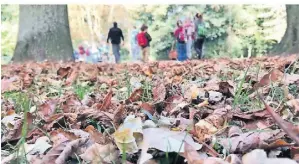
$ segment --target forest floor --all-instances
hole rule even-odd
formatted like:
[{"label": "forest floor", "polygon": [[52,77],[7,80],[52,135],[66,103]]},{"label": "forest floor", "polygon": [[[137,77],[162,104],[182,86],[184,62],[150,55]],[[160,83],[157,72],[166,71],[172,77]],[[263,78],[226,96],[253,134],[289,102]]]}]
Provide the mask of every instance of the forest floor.
[{"label": "forest floor", "polygon": [[153,62],[148,64],[138,63],[131,63],[114,65],[110,64],[60,63],[49,62],[41,63],[30,62],[22,64],[2,65],[1,82],[1,157],[2,163],[54,163],[58,164],[69,163],[154,163],[225,164],[282,163],[291,164],[299,162],[299,68],[298,55],[284,57],[267,57],[235,60],[227,59],[192,60],[184,62],[168,61]]}]

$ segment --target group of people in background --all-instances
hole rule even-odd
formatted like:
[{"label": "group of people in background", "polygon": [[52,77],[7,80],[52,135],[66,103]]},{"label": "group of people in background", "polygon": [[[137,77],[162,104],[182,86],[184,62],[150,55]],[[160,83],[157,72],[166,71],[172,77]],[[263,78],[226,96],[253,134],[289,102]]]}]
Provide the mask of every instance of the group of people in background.
[{"label": "group of people in background", "polygon": [[[176,60],[182,61],[193,58],[192,57],[192,44],[194,48],[197,55],[198,60],[199,59],[203,58],[203,45],[206,35],[205,25],[203,21],[203,17],[202,14],[197,13],[194,18],[194,21],[191,20],[193,19],[187,18],[184,22],[180,20],[177,21],[177,27],[175,30],[173,36],[174,34],[176,44],[177,52],[176,50],[177,56]],[[171,58],[175,58],[175,54],[174,56],[170,57]]]},{"label": "group of people in background", "polygon": [[[192,47],[194,47],[198,59],[202,59],[203,55],[202,49],[205,38],[206,32],[202,14],[197,13],[193,20],[190,18],[185,19],[184,22],[182,20],[178,20],[174,32],[171,33],[174,38],[174,45],[176,45],[176,51],[170,51],[175,55],[170,55],[169,59],[184,61],[192,58]],[[88,45],[84,47],[79,45],[78,50],[74,54],[76,60],[90,62],[92,63],[101,62],[119,63],[121,54],[120,53],[121,45],[124,45],[124,38],[122,30],[118,26],[116,22],[114,22],[113,27],[109,30],[107,39],[107,43],[97,46],[94,44],[91,46]],[[148,32],[148,26],[144,24],[138,30],[136,26],[134,26],[131,35],[131,52],[133,61],[139,61],[148,62],[150,53],[150,42],[153,40]],[[109,55],[109,42],[111,43],[113,55]]]}]

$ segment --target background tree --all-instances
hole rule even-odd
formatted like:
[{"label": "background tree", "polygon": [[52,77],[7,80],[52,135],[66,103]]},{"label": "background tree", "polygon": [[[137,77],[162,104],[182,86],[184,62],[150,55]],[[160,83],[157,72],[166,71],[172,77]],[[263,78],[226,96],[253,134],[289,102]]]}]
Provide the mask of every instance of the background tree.
[{"label": "background tree", "polygon": [[73,51],[71,39],[69,26],[67,5],[20,5],[19,24],[19,28],[18,37],[13,59],[14,62],[20,62],[32,60],[37,61],[42,61],[46,59],[52,61],[64,60],[63,61],[71,60]]},{"label": "background tree", "polygon": [[287,28],[283,37],[281,41],[274,50],[274,54],[283,54],[281,53],[288,54],[299,53],[299,5],[286,5],[287,21]]}]

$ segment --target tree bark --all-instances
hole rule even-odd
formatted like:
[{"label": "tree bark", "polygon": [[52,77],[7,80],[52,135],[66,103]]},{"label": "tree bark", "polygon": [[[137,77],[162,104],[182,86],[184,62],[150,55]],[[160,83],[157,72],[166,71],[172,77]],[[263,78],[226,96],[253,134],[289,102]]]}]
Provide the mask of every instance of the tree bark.
[{"label": "tree bark", "polygon": [[51,61],[68,61],[72,59],[73,48],[72,45],[70,33],[68,16],[67,5],[20,5],[19,27],[18,38],[14,53],[13,62],[36,61],[42,61],[46,60]]},{"label": "tree bark", "polygon": [[278,45],[274,48],[274,54],[294,54],[299,53],[299,5],[286,5],[287,19],[287,28],[285,33],[282,39]]}]

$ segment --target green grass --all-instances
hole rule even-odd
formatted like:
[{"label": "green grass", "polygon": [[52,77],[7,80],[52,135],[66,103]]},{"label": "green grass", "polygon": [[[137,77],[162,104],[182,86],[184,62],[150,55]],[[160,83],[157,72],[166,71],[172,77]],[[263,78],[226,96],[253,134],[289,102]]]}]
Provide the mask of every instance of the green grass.
[{"label": "green grass", "polygon": [[[253,92],[254,91],[249,88],[244,88],[244,85],[246,81],[246,76],[247,76],[250,69],[251,66],[250,66],[245,70],[244,75],[241,80],[237,81],[237,88],[233,102],[233,108],[239,107],[242,111],[248,111],[254,109],[258,109],[262,107],[262,105],[260,101],[249,97]],[[251,68],[252,69],[256,71],[257,77],[258,75],[260,70],[260,66],[256,66],[256,67]],[[251,80],[247,82],[249,83],[247,84],[252,84],[252,80]]]},{"label": "green grass", "polygon": [[150,82],[146,79],[145,79],[142,84],[143,84],[142,87],[143,91],[142,98],[142,102],[147,102],[152,100],[153,99],[152,94],[152,88],[153,88]]},{"label": "green grass", "polygon": [[93,87],[88,85],[83,85],[77,84],[73,86],[74,91],[76,95],[77,95],[80,100],[82,100],[86,94],[87,94],[93,91]]},{"label": "green grass", "polygon": [[299,86],[295,84],[292,84],[288,86],[289,93],[293,95],[298,95],[299,91]]},{"label": "green grass", "polygon": [[239,104],[244,104],[244,101],[248,101],[248,94],[247,90],[245,93],[246,94],[242,93],[243,89],[243,85],[244,85],[247,74],[249,70],[249,67],[248,67],[245,72],[243,77],[238,84],[238,87],[236,91],[233,103],[233,107],[235,107]]},{"label": "green grass", "polygon": [[[16,114],[17,113],[24,112],[24,109],[28,109],[26,108],[29,107],[30,102],[30,100],[28,94],[27,94],[23,92],[18,91],[15,91],[11,92],[5,92],[3,95],[5,99],[10,99],[15,103],[14,105]],[[28,110],[29,112],[30,108]]]},{"label": "green grass", "polygon": [[[15,156],[17,160],[15,160],[19,163],[30,163],[27,160],[25,147],[27,132],[28,134],[28,125],[27,116],[30,110],[32,103],[32,102],[26,95],[25,97],[29,99],[25,99],[21,104],[20,109],[23,113],[23,123],[21,135],[21,139],[18,142],[16,148],[16,152]],[[26,101],[27,100],[29,101]]]}]

